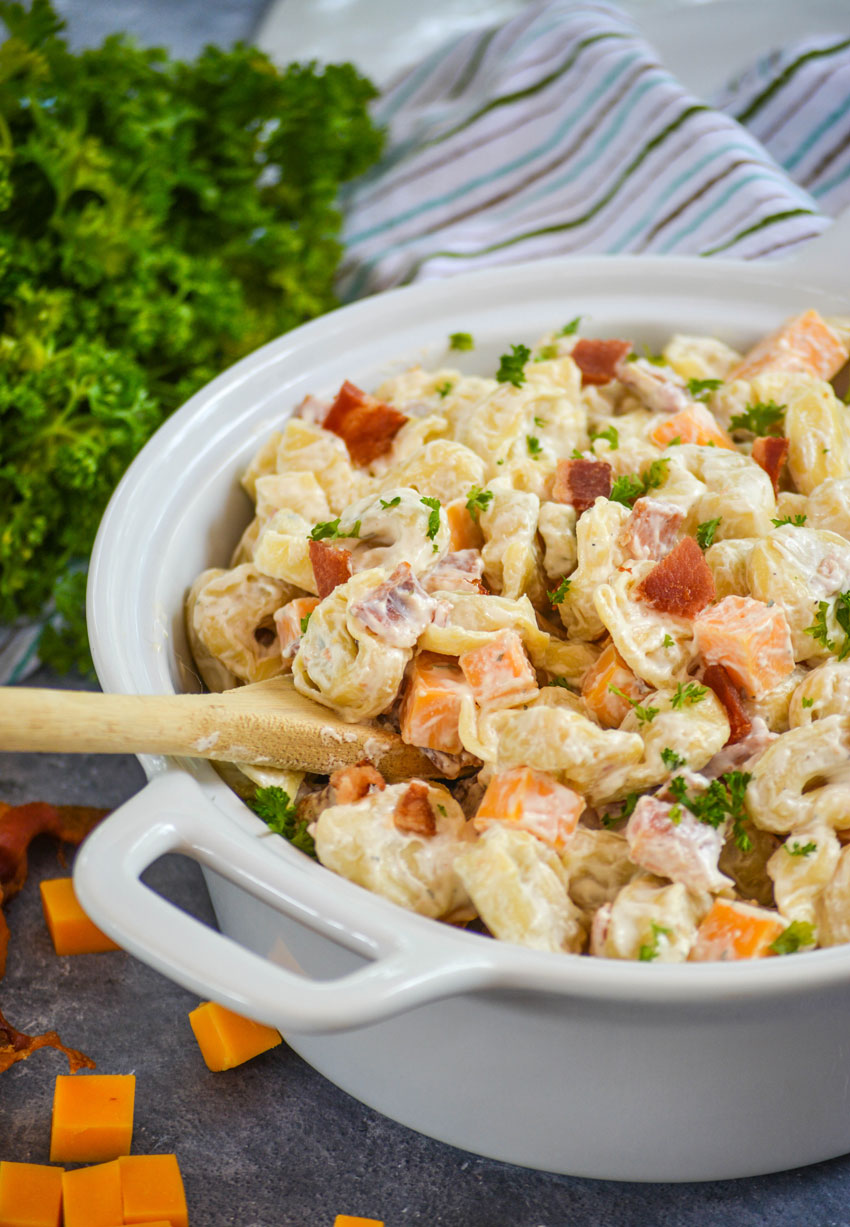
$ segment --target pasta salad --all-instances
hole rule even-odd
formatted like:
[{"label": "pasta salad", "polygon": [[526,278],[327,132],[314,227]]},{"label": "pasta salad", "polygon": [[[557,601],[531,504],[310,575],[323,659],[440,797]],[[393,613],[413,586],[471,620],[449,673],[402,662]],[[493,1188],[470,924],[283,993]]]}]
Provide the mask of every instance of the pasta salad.
[{"label": "pasta salad", "polygon": [[[256,510],[227,568],[203,571],[187,596],[189,644],[205,684],[216,691],[290,672],[296,689],[350,721],[387,724],[433,759],[443,780],[388,782],[368,763],[335,772],[329,780],[245,767],[260,786],[258,811],[330,870],[420,914],[541,950],[657,962],[760,958],[850,941],[850,421],[833,384],[850,352],[850,322],[807,310],[742,354],[713,337],[674,335],[659,354],[637,352],[630,339],[585,337],[577,319],[530,346],[513,344],[492,377],[413,367],[369,393],[346,381],[331,401],[309,396],[257,452],[242,479]],[[473,348],[472,336],[454,333],[449,348]]]}]

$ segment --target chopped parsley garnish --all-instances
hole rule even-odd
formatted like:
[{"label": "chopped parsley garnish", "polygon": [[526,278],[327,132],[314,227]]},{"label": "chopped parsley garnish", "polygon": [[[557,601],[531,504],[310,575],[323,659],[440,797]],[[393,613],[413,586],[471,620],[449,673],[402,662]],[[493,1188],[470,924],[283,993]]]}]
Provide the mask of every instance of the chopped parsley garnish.
[{"label": "chopped parsley garnish", "polygon": [[534,357],[534,362],[539,362],[557,359],[559,355],[559,351],[556,344],[548,344],[541,347]]},{"label": "chopped parsley garnish", "polygon": [[669,648],[675,646],[675,642],[673,638],[669,633],[666,633],[662,642],[662,646],[665,648]]},{"label": "chopped parsley garnish", "polygon": [[844,660],[850,653],[850,590],[838,594],[833,610],[834,618],[845,637],[840,645],[829,636],[827,621],[830,604],[826,601],[818,602],[818,609],[813,625],[805,629],[804,633],[808,634],[828,650],[836,653],[839,661]]},{"label": "chopped parsley garnish", "polygon": [[430,509],[427,528],[427,537],[433,541],[439,531],[440,525],[440,512],[441,504],[439,499],[426,496],[422,496],[419,501],[425,506]]},{"label": "chopped parsley garnish", "polygon": [[801,703],[803,708],[811,708],[814,703],[814,699],[810,698],[802,697]]},{"label": "chopped parsley garnish", "polygon": [[712,781],[704,792],[689,794],[686,781],[680,775],[670,780],[669,791],[676,801],[684,805],[699,821],[718,829],[728,818],[732,820],[732,832],[735,843],[744,853],[752,850],[752,842],[744,827],[747,817],[744,800],[746,789],[752,777],[749,772],[731,771]]},{"label": "chopped parsley garnish", "polygon": [[550,602],[554,607],[564,602],[571,584],[571,579],[565,576],[555,589],[547,591],[547,595]]},{"label": "chopped parsley garnish", "polygon": [[581,316],[577,316],[562,327],[558,335],[563,336],[575,335],[579,328],[582,318]]},{"label": "chopped parsley garnish", "polygon": [[341,517],[337,517],[335,520],[319,523],[314,526],[310,533],[310,538],[315,541],[339,538],[359,538],[361,521],[357,520],[350,528],[341,529],[340,524]]},{"label": "chopped parsley garnish", "polygon": [[444,817],[448,816],[447,815],[447,811],[444,805],[438,803],[437,808],[438,812]]},{"label": "chopped parsley garnish", "polygon": [[805,525],[807,518],[806,514],[801,513],[781,518],[772,519],[772,524],[776,527],[780,527],[786,525],[801,527]]},{"label": "chopped parsley garnish", "polygon": [[534,416],[533,420],[535,425],[540,428],[544,427],[547,423],[546,420],[538,416]]},{"label": "chopped parsley garnish", "polygon": [[617,429],[612,425],[603,431],[590,433],[590,442],[592,443],[599,439],[607,440],[610,444],[612,450],[617,450],[619,443],[619,437]]},{"label": "chopped parsley garnish", "polygon": [[687,380],[687,389],[690,395],[696,400],[704,402],[708,400],[711,393],[722,387],[723,381],[718,379],[703,379],[691,378]]},{"label": "chopped parsley garnish", "polygon": [[313,611],[310,611],[300,619],[300,628],[302,636],[306,632]]},{"label": "chopped parsley garnish", "polygon": [[661,752],[661,758],[664,763],[671,771],[685,764],[686,759],[677,753],[670,747],[665,747]]},{"label": "chopped parsley garnish", "polygon": [[662,936],[671,936],[671,930],[653,921],[651,922],[652,938],[650,942],[640,946],[638,957],[639,961],[652,961],[658,957],[659,953],[659,941]]},{"label": "chopped parsley garnish", "polygon": [[496,380],[501,383],[509,383],[516,387],[520,387],[525,383],[526,379],[524,368],[525,363],[529,361],[531,354],[530,348],[522,344],[511,345],[511,352],[501,356],[499,367],[496,374]]},{"label": "chopped parsley garnish", "polygon": [[308,821],[297,817],[297,809],[287,792],[277,785],[258,789],[250,806],[257,815],[265,821],[270,831],[280,835],[308,855],[315,858],[315,848],[313,839],[307,831]]},{"label": "chopped parsley garnish", "polygon": [[805,844],[800,844],[798,840],[789,846],[788,842],[783,845],[788,854],[795,857],[807,857],[817,849],[817,843],[811,840]]},{"label": "chopped parsley garnish", "polygon": [[481,511],[486,511],[494,496],[493,492],[489,490],[483,490],[474,484],[469,491],[465,506],[473,520],[477,523],[479,519],[479,515]]},{"label": "chopped parsley garnish", "polygon": [[538,458],[542,451],[542,447],[538,438],[534,436],[526,436],[527,448],[530,455],[534,458]]},{"label": "chopped parsley garnish", "polygon": [[445,398],[451,391],[454,385],[452,381],[446,380],[437,385],[435,389],[441,398]]},{"label": "chopped parsley garnish", "polygon": [[639,723],[651,723],[654,718],[658,714],[660,709],[642,706],[638,701],[631,698],[623,691],[619,688],[613,685],[609,685],[608,690],[625,700],[632,708]]},{"label": "chopped parsley garnish", "polygon": [[783,404],[778,404],[772,400],[765,402],[759,402],[746,408],[745,413],[733,415],[730,419],[730,430],[746,430],[758,436],[764,436],[774,432],[776,428],[781,428],[787,406]]},{"label": "chopped parsley garnish", "polygon": [[380,498],[380,505],[382,509],[388,509],[399,505],[401,500],[400,496],[395,496],[392,500],[386,501]]},{"label": "chopped parsley garnish", "polygon": [[456,332],[449,335],[449,348],[456,351],[470,351],[474,349],[474,340],[471,334],[464,332]]},{"label": "chopped parsley garnish", "polygon": [[677,435],[667,442],[666,447],[670,447],[680,445],[682,444],[682,436]]},{"label": "chopped parsley garnish", "polygon": [[702,701],[706,695],[708,688],[693,682],[685,684],[678,683],[676,691],[671,699],[671,705],[674,710],[681,710],[685,704],[692,705]]},{"label": "chopped parsley garnish", "polygon": [[573,447],[570,457],[572,459],[585,459],[584,453],[577,448]]},{"label": "chopped parsley garnish", "polygon": [[570,685],[565,677],[560,676],[556,676],[546,681],[546,686],[559,687],[573,692],[573,688]]},{"label": "chopped parsley garnish", "polygon": [[657,488],[663,484],[667,477],[670,462],[669,458],[660,458],[653,461],[645,472],[641,475],[627,474],[616,478],[613,484],[611,493],[609,497],[611,501],[617,501],[630,507],[639,497],[645,496],[650,489]]},{"label": "chopped parsley garnish", "polygon": [[777,955],[786,955],[796,953],[802,948],[814,944],[814,928],[809,922],[793,921],[775,940],[768,948]]},{"label": "chopped parsley garnish", "polygon": [[813,624],[804,630],[805,634],[809,635],[830,651],[835,650],[835,642],[829,638],[827,623],[827,615],[829,606],[827,601],[820,601],[818,605],[818,610]]},{"label": "chopped parsley garnish", "polygon": [[695,535],[697,542],[701,549],[706,550],[712,545],[716,531],[721,521],[721,516],[698,524]]},{"label": "chopped parsley garnish", "polygon": [[638,802],[640,795],[638,792],[631,792],[625,798],[621,809],[619,813],[602,815],[601,820],[603,827],[609,829],[624,820],[630,817],[634,811]]}]

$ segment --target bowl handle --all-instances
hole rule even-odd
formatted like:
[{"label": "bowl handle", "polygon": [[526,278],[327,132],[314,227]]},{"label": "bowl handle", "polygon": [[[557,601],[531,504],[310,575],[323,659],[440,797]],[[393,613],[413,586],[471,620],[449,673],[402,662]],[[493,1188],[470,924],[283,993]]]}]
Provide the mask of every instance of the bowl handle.
[{"label": "bowl handle", "polygon": [[[75,861],[74,880],[80,902],[93,921],[122,947],[178,983],[241,1014],[285,1031],[319,1034],[371,1024],[427,1002],[494,983],[497,974],[483,947],[481,955],[469,951],[450,927],[431,934],[423,917],[405,917],[416,924],[397,926],[395,908],[341,881],[338,890],[328,890],[327,871],[305,857],[303,865],[271,851],[264,838],[229,829],[211,799],[185,771],[168,769],[117,810],[86,839]],[[314,981],[266,959],[186,914],[138,880],[146,868],[161,855],[173,852],[189,855],[273,908],[371,960],[369,965],[334,980]]]}]

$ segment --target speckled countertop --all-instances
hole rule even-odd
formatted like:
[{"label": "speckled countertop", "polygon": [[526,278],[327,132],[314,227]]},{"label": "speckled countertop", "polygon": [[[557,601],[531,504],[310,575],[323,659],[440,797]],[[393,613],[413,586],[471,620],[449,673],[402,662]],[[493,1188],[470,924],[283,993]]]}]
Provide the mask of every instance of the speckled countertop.
[{"label": "speckled countertop", "polygon": [[[395,1227],[709,1227],[850,1227],[850,1157],[771,1177],[697,1185],[616,1184],[550,1175],[482,1159],[420,1136],[359,1104],[311,1069],[284,1045],[227,1074],[212,1074],[204,1066],[186,1018],[198,999],[123,952],[60,958],[55,955],[41,914],[38,881],[68,873],[52,840],[42,839],[31,849],[29,882],[7,909],[12,934],[6,978],[0,984],[0,1005],[10,1021],[25,1030],[57,1029],[65,1042],[90,1054],[100,1072],[137,1074],[134,1152],[175,1151],[184,1175],[192,1227],[331,1227],[336,1213],[370,1217]],[[76,43],[97,41],[111,28],[131,28],[145,41],[167,42],[181,55],[191,55],[202,42],[250,37],[264,5],[258,0],[58,0]],[[144,777],[134,758],[0,754],[0,799],[13,804],[33,800],[115,807],[142,787]],[[44,1049],[0,1076],[0,1159],[47,1163],[54,1078],[68,1068],[58,1053]],[[214,921],[199,868],[175,855],[158,862],[145,877],[149,884],[204,921]],[[81,685],[41,671],[29,685]]]}]

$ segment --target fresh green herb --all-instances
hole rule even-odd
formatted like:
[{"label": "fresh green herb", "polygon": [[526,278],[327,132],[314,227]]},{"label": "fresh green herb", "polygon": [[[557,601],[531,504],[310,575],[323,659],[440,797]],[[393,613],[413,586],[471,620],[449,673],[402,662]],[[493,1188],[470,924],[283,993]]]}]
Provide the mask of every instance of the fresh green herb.
[{"label": "fresh green herb", "polygon": [[836,648],[834,641],[828,637],[827,616],[829,606],[827,601],[819,601],[814,623],[810,626],[804,629],[804,633],[812,637],[830,652]]},{"label": "fresh green herb", "polygon": [[571,579],[565,576],[560,582],[556,589],[547,591],[547,596],[551,604],[554,606],[561,604],[565,599],[571,585]]},{"label": "fresh green herb", "polygon": [[612,425],[603,431],[590,433],[590,442],[592,443],[599,439],[607,440],[610,444],[611,450],[617,450],[619,445],[619,437],[617,429]]},{"label": "fresh green herb", "polygon": [[678,826],[681,823],[683,815],[683,810],[681,804],[677,803],[671,807],[668,816],[670,821],[674,826]]},{"label": "fresh green herb", "polygon": [[836,652],[839,661],[846,659],[850,652],[850,590],[838,594],[832,611],[836,622],[843,633],[843,640],[840,645],[829,637],[827,619],[829,608],[828,602],[822,601],[818,603],[818,609],[813,625],[805,629],[804,633],[808,634],[830,651]]},{"label": "fresh green herb", "polygon": [[786,843],[783,845],[787,853],[794,857],[806,857],[817,850],[817,842],[810,841],[802,845],[797,841],[790,845]]},{"label": "fresh green herb", "polygon": [[3,2],[0,16],[10,37],[0,47],[2,98],[0,105],[0,348],[3,358],[0,380],[0,622],[38,616],[53,596],[59,617],[53,634],[43,637],[39,653],[61,668],[88,663],[82,602],[85,562],[106,503],[129,462],[166,417],[226,366],[276,336],[336,305],[333,283],[341,255],[338,189],[373,163],[383,143],[367,112],[376,90],[349,65],[294,64],[280,72],[256,46],[207,47],[192,64],[111,35],[99,49],[71,51],[62,35],[64,25],[46,0],[25,5]]},{"label": "fresh green herb", "polygon": [[265,821],[270,831],[282,836],[307,855],[315,858],[315,844],[307,829],[309,821],[298,818],[297,809],[287,792],[277,785],[263,788],[258,788],[251,804],[252,809]]},{"label": "fresh green herb", "polygon": [[447,815],[447,811],[445,806],[441,804],[438,804],[437,807],[438,812],[444,817],[448,816]]},{"label": "fresh green herb", "polygon": [[534,362],[539,362],[557,359],[559,355],[558,345],[554,344],[548,344],[541,347],[534,357]]},{"label": "fresh green herb", "polygon": [[452,381],[446,380],[437,385],[435,389],[441,398],[445,398],[451,392],[454,385]]},{"label": "fresh green herb", "polygon": [[678,683],[677,688],[671,699],[671,705],[674,710],[681,710],[685,704],[692,705],[702,701],[706,696],[708,688],[692,682],[686,684]]},{"label": "fresh green herb", "polygon": [[607,830],[612,827],[629,818],[634,811],[640,797],[639,792],[631,792],[625,798],[620,812],[616,814],[606,814],[601,817],[602,824]]},{"label": "fresh green herb", "polygon": [[531,352],[524,344],[511,345],[511,352],[501,356],[499,367],[496,374],[496,380],[501,383],[509,383],[516,387],[520,387],[527,381],[523,367],[529,360]]},{"label": "fresh green herb", "polygon": [[687,388],[688,392],[694,400],[705,402],[709,399],[711,394],[722,386],[723,381],[718,379],[705,379],[689,378],[687,381]]},{"label": "fresh green herb", "polygon": [[662,646],[665,648],[669,648],[675,646],[675,642],[673,638],[669,633],[666,633],[662,642]]},{"label": "fresh green herb", "polygon": [[547,686],[557,687],[572,691],[573,688],[569,685],[567,679],[561,676],[555,676],[546,683]]},{"label": "fresh green herb", "polygon": [[667,442],[666,447],[670,447],[680,445],[682,444],[682,440],[681,436],[677,435]]},{"label": "fresh green herb", "polygon": [[489,490],[483,490],[474,484],[470,489],[465,506],[473,520],[477,523],[479,519],[479,515],[481,511],[486,511],[494,496],[493,492]]},{"label": "fresh green herb", "polygon": [[662,936],[671,936],[671,930],[653,921],[651,922],[652,938],[648,944],[644,944],[640,946],[638,955],[639,961],[652,961],[658,957],[659,953],[659,941]]},{"label": "fresh green herb", "polygon": [[581,322],[582,316],[577,316],[563,326],[558,335],[561,336],[566,336],[573,335],[577,333]]},{"label": "fresh green herb", "polygon": [[425,506],[430,509],[427,528],[427,535],[429,539],[434,540],[440,528],[440,512],[441,504],[439,499],[432,497],[422,496],[419,501]]},{"label": "fresh green herb", "polygon": [[781,933],[769,947],[772,952],[778,955],[786,955],[796,953],[802,948],[813,945],[815,938],[813,926],[809,922],[799,921],[792,921],[790,925]]},{"label": "fresh green herb", "polygon": [[571,452],[570,459],[585,459],[584,453],[574,446]]},{"label": "fresh green herb", "polygon": [[394,498],[388,501],[380,499],[380,505],[382,509],[388,509],[399,505],[401,500],[401,496],[395,496]]},{"label": "fresh green herb", "polygon": [[613,685],[609,685],[608,690],[625,700],[632,708],[639,723],[651,723],[658,714],[660,709],[642,706],[638,701],[631,698],[619,688]]},{"label": "fresh green herb", "polygon": [[357,520],[352,526],[344,529],[340,527],[341,516],[334,520],[316,524],[309,535],[312,540],[319,541],[327,539],[348,538],[359,538],[361,521]]},{"label": "fresh green herb", "polygon": [[721,521],[721,516],[698,524],[695,535],[697,542],[701,549],[706,550],[712,545],[716,531]]},{"label": "fresh green herb", "polygon": [[311,616],[313,611],[310,611],[300,619],[300,629],[302,635],[306,633]]},{"label": "fresh green herb", "polygon": [[638,498],[645,496],[650,489],[657,488],[663,484],[667,477],[670,460],[662,457],[653,461],[644,473],[640,475],[623,475],[615,479],[610,496],[610,501],[617,501],[630,507]]},{"label": "fresh green herb", "polygon": [[686,782],[682,777],[674,777],[669,784],[669,791],[676,801],[683,805],[700,821],[715,828],[720,827],[727,819],[731,819],[733,838],[738,847],[745,852],[752,850],[752,842],[745,828],[747,816],[744,804],[746,789],[752,777],[750,773],[733,770],[711,781],[706,791],[689,794]]},{"label": "fresh green herb", "polygon": [[786,525],[801,527],[805,525],[807,518],[806,514],[794,514],[796,515],[772,519],[772,524],[776,527],[780,527]]},{"label": "fresh green herb", "polygon": [[661,752],[661,758],[664,763],[671,771],[685,764],[686,759],[677,753],[671,747],[665,747]]},{"label": "fresh green herb", "polygon": [[534,416],[533,420],[535,425],[540,428],[545,427],[547,423],[546,420],[538,416]]},{"label": "fresh green herb", "polygon": [[474,340],[471,334],[464,332],[456,332],[449,335],[449,349],[461,352],[466,351],[470,351],[474,349]]},{"label": "fresh green herb", "polygon": [[772,399],[766,402],[759,402],[746,408],[745,413],[733,415],[730,419],[730,430],[746,430],[758,436],[764,436],[771,433],[778,432],[776,428],[781,428],[787,406],[783,404],[777,404]]},{"label": "fresh green herb", "polygon": [[534,436],[526,436],[527,448],[529,453],[533,458],[537,459],[542,451],[542,447],[538,438]]},{"label": "fresh green herb", "polygon": [[829,454],[830,450],[828,446],[823,446],[821,450],[823,455]]},{"label": "fresh green herb", "polygon": [[814,699],[810,698],[802,697],[801,703],[803,708],[811,708],[814,703]]}]

